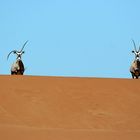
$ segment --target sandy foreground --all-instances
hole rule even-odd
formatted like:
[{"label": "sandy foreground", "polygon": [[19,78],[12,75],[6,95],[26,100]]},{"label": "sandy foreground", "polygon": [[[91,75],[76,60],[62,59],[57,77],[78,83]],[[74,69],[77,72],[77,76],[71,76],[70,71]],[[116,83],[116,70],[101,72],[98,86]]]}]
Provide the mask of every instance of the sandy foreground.
[{"label": "sandy foreground", "polygon": [[140,140],[140,80],[126,79],[84,78],[76,78],[29,76],[0,76],[0,140]]}]

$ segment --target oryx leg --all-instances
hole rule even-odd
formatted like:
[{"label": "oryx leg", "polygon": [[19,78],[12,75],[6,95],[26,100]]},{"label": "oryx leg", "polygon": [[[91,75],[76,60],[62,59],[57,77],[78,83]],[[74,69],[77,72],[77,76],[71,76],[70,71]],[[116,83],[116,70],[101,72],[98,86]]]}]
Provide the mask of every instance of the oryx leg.
[{"label": "oryx leg", "polygon": [[135,78],[134,73],[131,73],[133,80]]},{"label": "oryx leg", "polygon": [[135,74],[136,79],[140,78],[139,77],[139,71],[137,70],[136,69]]},{"label": "oryx leg", "polygon": [[136,79],[138,79],[138,76],[136,76]]},{"label": "oryx leg", "polygon": [[17,72],[15,72],[11,71],[11,75],[17,75]]}]

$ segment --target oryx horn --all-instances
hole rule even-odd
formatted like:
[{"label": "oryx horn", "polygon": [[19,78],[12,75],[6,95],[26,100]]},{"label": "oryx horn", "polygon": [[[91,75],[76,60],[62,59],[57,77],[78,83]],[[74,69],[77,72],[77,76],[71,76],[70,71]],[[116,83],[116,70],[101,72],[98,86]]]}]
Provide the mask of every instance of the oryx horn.
[{"label": "oryx horn", "polygon": [[133,39],[132,38],[132,43],[133,41],[135,51],[137,51],[136,45]]},{"label": "oryx horn", "polygon": [[27,44],[28,40],[27,40],[22,47],[23,48],[19,51],[22,52],[26,44]]},{"label": "oryx horn", "polygon": [[12,51],[8,54],[7,59],[7,61],[11,53],[16,53],[18,51],[14,50]]},{"label": "oryx horn", "polygon": [[139,45],[139,50],[138,50],[140,53],[140,47]]}]

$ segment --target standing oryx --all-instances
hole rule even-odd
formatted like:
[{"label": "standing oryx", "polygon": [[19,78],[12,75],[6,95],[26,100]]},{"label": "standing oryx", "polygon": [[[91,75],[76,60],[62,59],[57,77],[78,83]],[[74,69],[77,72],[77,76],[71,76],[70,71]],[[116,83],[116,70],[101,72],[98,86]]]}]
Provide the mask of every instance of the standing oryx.
[{"label": "standing oryx", "polygon": [[138,50],[137,50],[134,40],[132,40],[134,45],[134,50],[131,52],[135,54],[135,59],[132,63],[131,68],[130,66],[130,71],[132,75],[133,80],[134,78],[138,79],[140,75],[140,46]]},{"label": "standing oryx", "polygon": [[23,50],[28,41],[26,41],[23,46],[21,50],[20,51],[14,50],[9,53],[7,57],[7,61],[11,53],[13,53],[17,55],[16,61],[12,64],[11,71],[11,75],[23,75],[23,74],[25,70],[24,65],[21,59],[22,54],[24,54],[24,51]]}]

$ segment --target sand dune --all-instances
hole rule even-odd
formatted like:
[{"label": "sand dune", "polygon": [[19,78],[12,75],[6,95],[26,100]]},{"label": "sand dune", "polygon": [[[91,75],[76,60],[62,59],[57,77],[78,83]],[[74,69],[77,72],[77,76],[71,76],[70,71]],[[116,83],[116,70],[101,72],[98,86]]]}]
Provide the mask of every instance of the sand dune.
[{"label": "sand dune", "polygon": [[91,78],[74,78],[54,77],[20,76],[0,76],[1,89],[0,96],[0,139],[5,140],[12,140],[10,139],[19,140],[47,140],[92,140],[94,139],[99,140],[116,140],[120,139],[125,140],[139,140],[140,138],[140,80],[124,79]]}]

